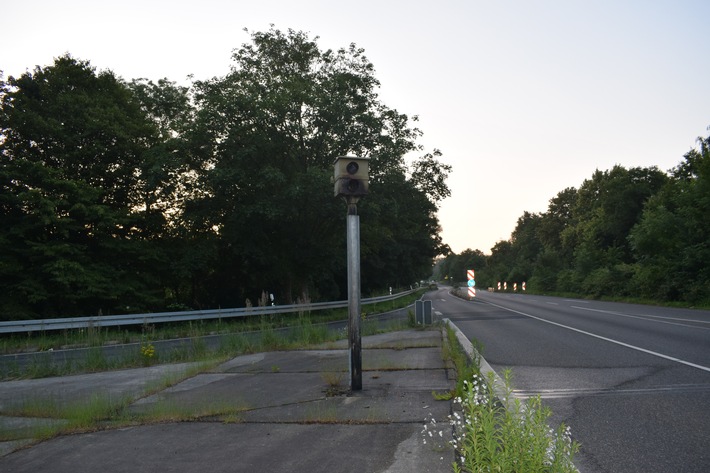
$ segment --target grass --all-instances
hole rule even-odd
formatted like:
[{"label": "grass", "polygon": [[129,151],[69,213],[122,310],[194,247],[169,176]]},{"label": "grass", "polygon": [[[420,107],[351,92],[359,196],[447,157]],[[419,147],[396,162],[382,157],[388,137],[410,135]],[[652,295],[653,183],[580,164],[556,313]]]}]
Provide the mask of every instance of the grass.
[{"label": "grass", "polygon": [[205,402],[194,405],[183,405],[170,400],[161,400],[151,405],[146,409],[136,413],[123,413],[118,419],[120,424],[144,424],[170,422],[196,421],[205,418],[220,418],[226,423],[236,423],[241,421],[241,414],[249,407],[238,402],[221,402],[205,400]]},{"label": "grass", "polygon": [[[188,378],[210,369],[229,358],[240,354],[279,349],[297,349],[306,346],[326,343],[346,336],[344,332],[331,331],[324,325],[314,324],[309,317],[301,316],[293,321],[293,330],[286,332],[275,329],[281,322],[261,319],[258,336],[253,333],[239,332],[224,334],[217,348],[210,349],[202,338],[197,338],[169,352],[160,352],[153,340],[159,338],[155,329],[143,330],[136,345],[135,352],[117,360],[107,360],[100,344],[93,344],[86,349],[86,355],[82,361],[53,364],[49,353],[40,354],[22,373],[18,366],[2,367],[2,373],[7,379],[7,372],[23,378],[62,375],[72,373],[151,365],[159,362],[198,361],[196,365],[181,372],[168,374],[146,386],[137,398],[155,394]],[[18,406],[4,409],[0,414],[7,416],[33,418],[26,428],[12,428],[0,426],[0,442],[30,438],[43,440],[67,433],[85,432],[129,425],[163,422],[188,421],[209,417],[219,417],[225,423],[240,422],[242,413],[248,408],[236,402],[218,403],[207,399],[197,405],[182,406],[167,400],[161,400],[142,410],[132,410],[128,407],[136,399],[128,397],[112,398],[108,393],[99,393],[66,405],[60,405],[51,396],[26,399]],[[407,323],[392,321],[380,329],[376,320],[367,319],[362,323],[363,333],[370,334],[407,328]],[[333,395],[342,394],[345,389],[342,385],[344,373],[324,373],[326,388]],[[321,413],[315,417],[321,421],[329,421],[335,414],[331,412]],[[187,327],[191,333],[196,334],[195,323]],[[46,335],[42,335],[42,343],[47,343]],[[272,371],[279,372],[279,367],[272,367]],[[92,337],[98,337],[96,330]]]},{"label": "grass", "polygon": [[[17,429],[4,428],[0,425],[0,441],[7,441],[31,438],[37,440],[46,440],[62,434],[87,432],[130,425],[175,421],[187,421],[219,416],[226,422],[239,422],[241,414],[247,407],[237,402],[217,402],[207,399],[196,405],[182,406],[167,400],[158,401],[143,411],[133,412],[128,408],[135,398],[128,396],[113,397],[108,393],[93,393],[87,398],[79,399],[67,404],[59,404],[54,397],[32,397],[24,400],[19,405],[3,409],[2,415],[15,417],[32,418],[34,422],[28,422],[28,427]],[[159,392],[201,372],[211,369],[217,362],[211,363],[199,363],[180,372],[169,373],[159,379],[147,384],[143,391],[137,398],[148,396]]]},{"label": "grass", "polygon": [[212,360],[199,362],[180,371],[166,373],[160,378],[158,380],[147,383],[142,395],[143,397],[151,395],[173,386],[184,380],[195,376],[198,374],[211,370],[223,361],[224,359],[217,358]]},{"label": "grass", "polygon": [[[11,335],[0,338],[0,353],[16,353],[41,350],[47,353],[34,356],[31,363],[22,367],[16,362],[10,362],[0,365],[0,380],[26,379],[147,366],[159,363],[171,363],[219,358],[261,351],[286,350],[333,341],[346,337],[345,331],[340,333],[329,330],[325,323],[348,318],[345,310],[329,310],[311,314],[256,316],[233,320],[189,322],[162,327],[146,326],[134,331],[122,329],[94,328],[65,331],[51,335],[47,333],[28,334],[24,336]],[[405,307],[422,295],[423,291],[392,301],[367,306],[368,310],[361,323],[361,335],[366,336],[385,331],[397,330],[408,326],[401,321],[389,321],[383,328],[373,315],[382,310],[390,310],[394,307]],[[53,362],[49,351],[68,347],[81,347],[86,349],[86,356],[82,359],[60,363]],[[133,352],[116,359],[108,359],[105,355],[103,346],[129,342],[136,345]],[[190,341],[168,351],[160,346],[160,341],[189,337]],[[205,341],[207,336],[220,335],[218,348],[210,348]],[[290,329],[286,335],[281,330],[286,328]]]},{"label": "grass", "polygon": [[37,422],[30,423],[29,427],[18,430],[0,429],[0,441],[6,441],[24,438],[33,438],[37,440],[45,440],[64,433],[84,432],[94,430],[103,422],[113,418],[127,406],[130,401],[128,397],[113,400],[108,394],[93,394],[88,398],[65,405],[60,405],[52,398],[31,398],[26,400],[19,406],[6,409],[2,414],[8,416],[36,418]]},{"label": "grass", "polygon": [[462,396],[464,392],[465,381],[470,379],[476,375],[480,375],[480,355],[482,348],[477,341],[472,342],[475,348],[472,360],[469,356],[460,346],[455,333],[448,325],[445,332],[446,336],[442,349],[442,358],[451,365],[457,374],[455,388],[450,391],[442,393],[433,392],[433,394],[436,400],[450,400],[457,396]]},{"label": "grass", "polygon": [[349,391],[349,389],[342,383],[345,377],[345,372],[339,371],[333,371],[329,372],[322,372],[321,376],[326,384],[326,388],[325,392],[327,397],[339,396]]},{"label": "grass", "polygon": [[[480,371],[480,355],[476,354],[471,361],[458,343],[452,329],[447,327],[447,341],[444,352],[456,369],[458,381],[455,390],[450,393],[434,393],[437,399],[445,399],[453,397],[456,408],[449,421],[454,433],[454,438],[450,445],[456,450],[457,460],[452,466],[454,473],[464,472],[477,473],[481,472],[572,473],[577,471],[573,463],[573,459],[580,446],[572,440],[569,428],[562,424],[555,430],[550,429],[548,422],[551,415],[550,409],[543,405],[539,395],[524,402],[519,399],[512,399],[511,370],[504,371],[503,386],[497,386],[492,372],[485,380]],[[436,448],[441,448],[442,427],[432,418],[422,431],[424,443],[433,443]]]},{"label": "grass", "polygon": [[572,473],[577,471],[573,463],[574,454],[578,451],[579,445],[572,441],[569,428],[562,424],[555,430],[550,429],[548,422],[551,412],[549,408],[543,405],[539,396],[531,398],[524,402],[519,399],[511,399],[510,370],[504,373],[503,400],[497,397],[493,387],[495,382],[492,372],[485,382],[481,376],[475,376],[464,384],[464,396],[454,399],[461,409],[461,417],[451,417],[455,433],[453,445],[458,454],[458,462],[454,463],[454,472],[484,472],[489,471],[539,473]]},{"label": "grass", "polygon": [[[29,332],[25,334],[8,334],[0,337],[0,354],[44,351],[71,348],[102,347],[106,345],[151,342],[163,340],[186,338],[197,338],[208,335],[239,333],[245,333],[262,330],[266,327],[276,329],[297,325],[305,321],[314,325],[348,319],[347,308],[340,309],[320,310],[307,313],[280,314],[264,316],[254,316],[225,319],[213,319],[170,324],[150,325],[129,328],[103,327],[92,327],[81,329],[46,332]],[[391,301],[363,305],[364,320],[379,313],[409,306],[428,290],[422,289],[414,293]]]},{"label": "grass", "polygon": [[217,402],[205,399],[203,404],[184,406],[168,400],[158,401],[144,410],[132,413],[128,408],[132,400],[128,396],[113,400],[108,394],[94,394],[90,398],[61,407],[52,399],[37,399],[28,401],[18,408],[6,410],[3,415],[37,418],[38,421],[23,429],[0,429],[0,441],[7,441],[30,438],[37,440],[46,440],[63,434],[89,432],[109,428],[118,428],[127,426],[166,422],[193,421],[208,417],[220,417],[225,422],[232,423],[240,421],[240,416],[248,407],[232,402]]}]

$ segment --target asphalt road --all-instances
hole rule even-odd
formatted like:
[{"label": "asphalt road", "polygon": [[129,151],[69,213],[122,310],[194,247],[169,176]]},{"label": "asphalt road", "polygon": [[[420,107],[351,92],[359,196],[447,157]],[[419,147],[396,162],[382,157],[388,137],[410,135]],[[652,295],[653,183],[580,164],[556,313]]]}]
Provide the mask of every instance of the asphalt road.
[{"label": "asphalt road", "polygon": [[705,473],[710,471],[710,311],[662,308],[649,306],[479,291],[476,301],[466,301],[450,296],[445,288],[428,294],[434,309],[453,321],[471,341],[476,340],[483,345],[483,356],[498,373],[507,368],[512,370],[515,395],[522,397],[540,394],[553,413],[551,424],[563,422],[571,427],[573,438],[583,445],[575,461],[581,473],[669,472],[678,473],[689,472]]}]

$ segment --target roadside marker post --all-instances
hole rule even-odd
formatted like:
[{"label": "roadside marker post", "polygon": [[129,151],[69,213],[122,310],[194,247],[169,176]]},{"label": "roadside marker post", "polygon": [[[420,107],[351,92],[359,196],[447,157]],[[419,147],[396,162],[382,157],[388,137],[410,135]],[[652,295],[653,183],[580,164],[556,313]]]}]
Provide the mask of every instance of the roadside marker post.
[{"label": "roadside marker post", "polygon": [[475,298],[476,296],[475,283],[475,273],[473,269],[470,269],[466,271],[468,281],[467,286],[468,284],[468,294],[469,298]]}]

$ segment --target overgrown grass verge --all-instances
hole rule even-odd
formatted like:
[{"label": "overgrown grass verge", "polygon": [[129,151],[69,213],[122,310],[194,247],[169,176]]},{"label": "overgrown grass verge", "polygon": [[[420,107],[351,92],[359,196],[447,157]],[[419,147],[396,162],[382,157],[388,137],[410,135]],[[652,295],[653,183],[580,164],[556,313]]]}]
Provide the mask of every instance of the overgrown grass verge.
[{"label": "overgrown grass verge", "polygon": [[[480,358],[476,353],[471,361],[460,346],[453,330],[447,326],[447,353],[457,370],[457,385],[453,393],[455,410],[448,420],[453,430],[453,440],[450,445],[456,450],[457,459],[452,466],[454,472],[549,473],[571,473],[578,472],[572,461],[580,445],[571,439],[570,429],[562,423],[556,430],[550,429],[548,422],[551,415],[550,409],[543,405],[539,395],[524,401],[512,398],[511,375],[509,370],[504,373],[502,386],[496,386],[495,374],[490,372],[486,378],[481,375]],[[442,426],[431,418],[422,431],[424,443],[429,443],[441,449],[436,441],[443,438]],[[438,399],[447,398],[446,394],[434,393]]]},{"label": "overgrown grass verge", "polygon": [[207,418],[217,418],[226,423],[235,423],[240,422],[242,413],[249,409],[246,405],[236,402],[219,402],[206,400],[202,403],[190,405],[184,405],[168,400],[163,400],[155,403],[144,410],[137,412],[126,412],[116,420],[123,424],[136,424],[140,425],[169,422],[178,422],[195,421]]},{"label": "overgrown grass verge", "polygon": [[35,397],[26,399],[18,405],[4,409],[0,414],[13,417],[28,418],[27,425],[23,428],[5,428],[0,424],[0,441],[9,441],[30,438],[39,441],[49,439],[63,434],[89,432],[104,429],[164,422],[192,421],[208,417],[221,417],[224,422],[236,422],[240,420],[240,415],[247,407],[236,402],[217,403],[207,399],[196,405],[184,406],[165,400],[156,402],[143,411],[132,411],[129,407],[136,398],[145,397],[159,392],[199,373],[212,368],[217,362],[200,363],[179,372],[168,373],[151,383],[147,384],[140,395],[136,397],[125,395],[117,398],[107,393],[95,393],[87,398],[64,404],[51,397]]},{"label": "overgrown grass verge", "polygon": [[202,404],[186,406],[169,401],[159,401],[142,411],[132,412],[129,408],[132,399],[126,398],[115,400],[105,395],[97,394],[86,400],[66,406],[58,406],[50,399],[31,402],[17,409],[5,411],[4,415],[33,418],[34,422],[28,423],[27,427],[19,429],[4,429],[0,427],[0,441],[9,441],[29,438],[38,441],[47,440],[63,434],[91,432],[106,429],[169,422],[177,422],[194,421],[206,418],[218,418],[227,424],[241,421],[241,415],[248,407],[228,402],[218,403],[207,400]]},{"label": "overgrown grass verge", "polygon": [[[149,340],[141,343],[135,353],[122,360],[107,361],[101,354],[99,347],[92,347],[85,364],[53,366],[49,357],[40,357],[25,375],[50,376],[80,370],[82,366],[92,371],[130,366],[144,366],[165,361],[198,361],[195,365],[180,371],[167,374],[145,386],[140,395],[132,397],[112,398],[108,393],[97,393],[89,397],[66,405],[60,405],[55,399],[44,397],[26,399],[17,406],[7,408],[0,412],[3,416],[27,418],[26,427],[12,428],[0,425],[0,442],[24,439],[46,440],[62,434],[94,431],[109,428],[164,422],[190,421],[217,417],[226,423],[241,422],[241,414],[248,408],[236,402],[216,403],[207,400],[202,404],[185,406],[166,401],[158,401],[145,409],[137,410],[128,408],[135,399],[155,394],[188,378],[210,369],[229,358],[240,354],[285,349],[298,349],[343,338],[348,334],[329,330],[323,325],[315,325],[306,317],[301,316],[292,330],[286,331],[275,330],[269,323],[263,323],[262,330],[257,336],[240,333],[229,334],[221,338],[221,342],[216,349],[208,349],[204,343],[193,341],[188,349],[180,349],[177,355],[158,356]],[[375,319],[364,319],[362,329],[365,334],[371,334],[408,328],[407,321],[391,321],[381,326]],[[342,372],[324,380],[331,388],[340,390]]]},{"label": "overgrown grass verge", "polygon": [[[169,324],[150,325],[125,327],[93,327],[71,330],[44,332],[29,332],[25,334],[7,334],[0,336],[0,354],[7,354],[77,348],[99,347],[112,345],[187,338],[196,338],[211,335],[238,333],[246,333],[261,330],[266,326],[275,329],[295,326],[306,320],[315,325],[348,319],[347,308],[335,309],[279,314],[262,316],[258,315],[234,318],[191,321]],[[418,291],[391,301],[363,305],[363,316],[369,319],[378,314],[409,306],[428,290],[423,288]]]},{"label": "overgrown grass verge", "polygon": [[61,434],[92,431],[98,429],[101,424],[119,415],[129,404],[130,398],[113,399],[105,394],[95,394],[86,399],[65,405],[60,405],[52,398],[35,398],[25,400],[22,405],[5,410],[2,414],[8,416],[31,418],[26,427],[19,429],[5,429],[0,426],[0,441],[8,441],[29,438],[37,440],[46,440]]},{"label": "overgrown grass verge", "polygon": [[115,399],[104,393],[96,393],[87,398],[64,405],[60,404],[56,399],[49,397],[31,397],[23,400],[21,404],[4,409],[2,415],[29,419],[25,428],[15,429],[8,429],[0,426],[0,441],[6,441],[30,438],[38,440],[45,440],[64,433],[69,433],[96,430],[99,424],[114,417],[128,405],[130,398]]},{"label": "overgrown grass verge", "polygon": [[[205,361],[263,351],[296,349],[345,338],[348,333],[330,330],[325,324],[332,319],[343,320],[343,313],[338,313],[336,317],[332,314],[265,316],[247,321],[186,323],[178,330],[174,327],[143,327],[140,333],[132,334],[127,331],[92,330],[89,334],[82,330],[50,336],[46,334],[38,334],[24,338],[14,336],[4,338],[1,351],[6,353],[15,351],[20,352],[42,347],[45,351],[33,357],[32,362],[23,366],[11,361],[0,364],[0,380],[27,379],[148,366],[160,363],[174,363],[200,360]],[[374,315],[374,311],[363,315],[361,330],[363,337],[386,331],[400,330],[408,327],[406,321],[394,320],[381,324]],[[60,362],[53,361],[51,349],[90,344],[83,358]],[[109,358],[105,356],[104,346],[117,344],[122,343],[134,343],[133,347],[120,357]],[[185,331],[189,334],[190,340],[168,350],[161,347],[161,342],[183,335]],[[379,304],[378,310],[389,310],[393,303],[408,305],[415,296],[411,295],[399,300]],[[216,335],[219,342],[208,345],[205,340]]]}]

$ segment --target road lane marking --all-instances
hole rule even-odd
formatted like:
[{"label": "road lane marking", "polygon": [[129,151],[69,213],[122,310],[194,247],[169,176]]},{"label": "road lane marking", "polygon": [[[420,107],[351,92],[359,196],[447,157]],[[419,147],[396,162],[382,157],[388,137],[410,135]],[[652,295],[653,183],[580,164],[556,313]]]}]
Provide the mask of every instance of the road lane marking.
[{"label": "road lane marking", "polygon": [[544,399],[551,399],[585,397],[652,394],[703,392],[710,391],[710,384],[681,384],[683,385],[662,386],[643,388],[630,388],[626,389],[606,388],[583,388],[561,389],[521,390],[513,390],[511,394],[513,398],[524,399],[539,396]]},{"label": "road lane marking", "polygon": [[635,315],[625,314],[617,312],[576,306],[570,306],[572,308],[603,313],[625,317],[641,319],[648,321],[692,328],[710,330],[710,327],[699,327],[694,325],[690,325],[665,321],[666,320],[657,320],[649,319],[648,317],[678,321],[682,321],[698,323],[710,323],[710,321],[701,321],[690,319],[679,319],[668,317],[648,315]]},{"label": "road lane marking", "polygon": [[660,353],[606,337],[589,332],[569,326],[548,320],[519,311],[501,306],[490,302],[486,302],[487,304],[521,315],[543,322],[573,331],[599,339],[638,351],[671,361],[708,372],[710,372],[710,367],[703,366],[674,357]]}]

